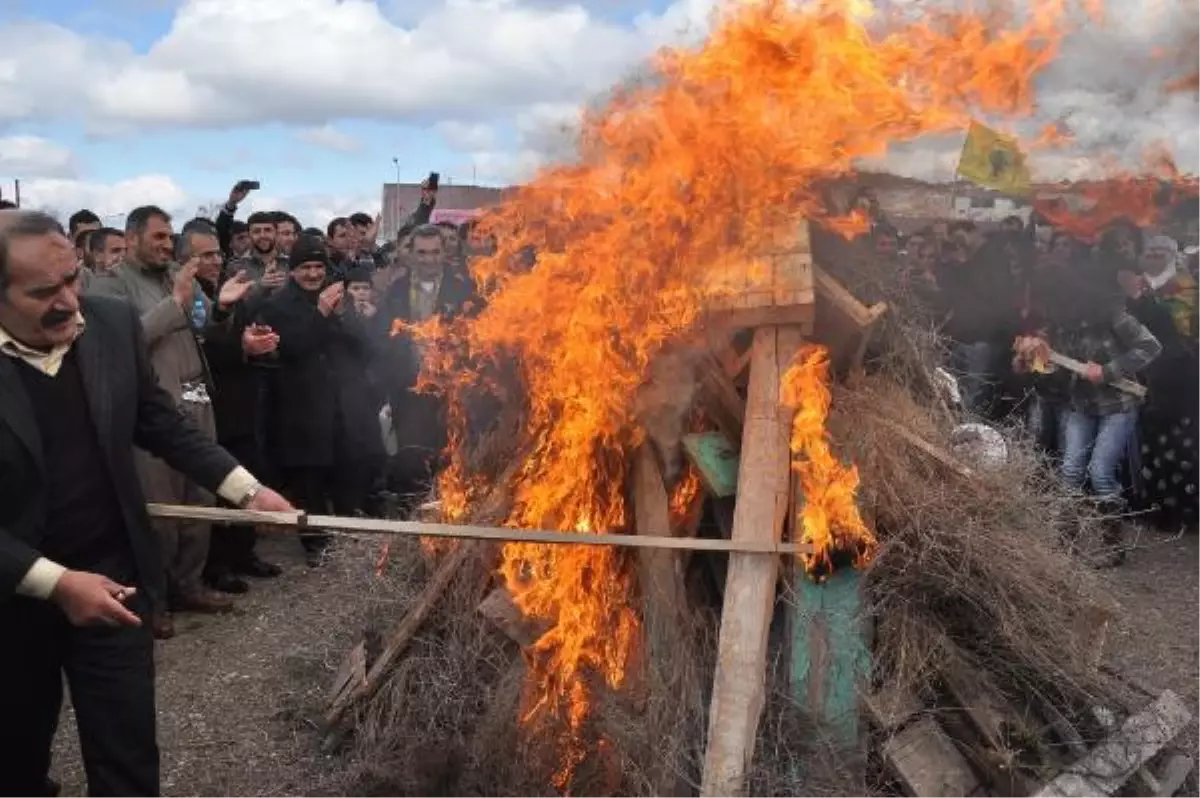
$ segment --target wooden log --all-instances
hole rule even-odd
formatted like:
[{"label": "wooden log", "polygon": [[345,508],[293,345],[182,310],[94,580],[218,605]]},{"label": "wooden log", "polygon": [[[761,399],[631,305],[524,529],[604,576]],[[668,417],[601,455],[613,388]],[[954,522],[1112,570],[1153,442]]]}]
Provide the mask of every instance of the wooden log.
[{"label": "wooden log", "polygon": [[1038,792],[1037,796],[1065,798],[1082,798],[1086,796],[1111,795],[1185,728],[1192,718],[1191,712],[1175,694],[1169,690],[1163,692],[1150,707],[1126,720],[1119,730],[1091,751],[1089,755],[1070,767]]},{"label": "wooden log", "polygon": [[683,438],[683,445],[688,461],[695,467],[707,492],[718,499],[736,495],[739,460],[736,448],[723,432],[691,433]]},{"label": "wooden log", "polygon": [[[745,773],[751,759],[764,700],[767,637],[776,595],[779,559],[737,553],[729,558],[701,790],[701,795],[737,795],[743,791]],[[781,378],[803,341],[800,331],[794,327],[758,328],[754,336],[738,488],[732,535],[734,543],[753,542],[769,545],[780,540],[789,505],[789,442],[791,414],[780,402]]]},{"label": "wooden log", "polygon": [[815,583],[797,562],[793,568],[794,604],[790,607],[789,622],[791,633],[790,682],[795,699],[837,746],[845,749],[859,744],[859,693],[870,672],[870,655],[861,632],[861,573],[848,568],[838,569],[823,582]]},{"label": "wooden log", "polygon": [[888,766],[900,780],[906,794],[926,798],[972,795],[980,783],[965,759],[935,721],[928,717],[922,718],[901,730],[885,742],[881,751]]}]

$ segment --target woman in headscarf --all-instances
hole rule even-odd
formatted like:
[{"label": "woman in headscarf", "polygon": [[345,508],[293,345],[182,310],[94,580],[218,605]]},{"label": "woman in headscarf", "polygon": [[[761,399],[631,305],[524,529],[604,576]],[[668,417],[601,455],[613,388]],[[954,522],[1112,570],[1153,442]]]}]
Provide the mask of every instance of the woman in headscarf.
[{"label": "woman in headscarf", "polygon": [[1151,518],[1163,527],[1196,526],[1199,496],[1197,467],[1200,444],[1196,404],[1200,398],[1200,368],[1197,361],[1197,285],[1182,267],[1176,241],[1163,235],[1148,239],[1138,272],[1126,271],[1120,274],[1130,310],[1163,344],[1163,354],[1145,373],[1150,395],[1140,418],[1138,501],[1140,508],[1151,512]]}]

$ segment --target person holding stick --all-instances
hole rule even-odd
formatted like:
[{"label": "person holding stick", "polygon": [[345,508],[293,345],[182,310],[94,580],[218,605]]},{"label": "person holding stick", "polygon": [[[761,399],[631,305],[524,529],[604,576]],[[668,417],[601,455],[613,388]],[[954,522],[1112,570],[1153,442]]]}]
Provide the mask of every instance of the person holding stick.
[{"label": "person holding stick", "polygon": [[1061,478],[1066,487],[1082,492],[1087,485],[1105,519],[1103,541],[1109,549],[1103,565],[1121,565],[1126,558],[1123,514],[1126,504],[1119,475],[1137,422],[1138,410],[1146,391],[1134,378],[1158,357],[1163,347],[1153,334],[1127,311],[1110,263],[1090,270],[1073,269],[1062,272],[1058,280],[1041,285],[1038,296],[1032,297],[1028,328],[1034,334],[1018,337],[1014,344],[1014,371],[1041,373],[1039,390],[1050,389],[1052,394],[1063,397],[1057,420]]},{"label": "person holding stick", "polygon": [[122,299],[79,295],[79,266],[61,226],[45,213],[0,210],[0,635],[5,653],[0,659],[0,795],[43,795],[48,793],[51,748],[61,709],[64,673],[76,713],[89,795],[158,795],[159,761],[155,723],[153,639],[149,622],[152,600],[166,589],[157,536],[152,533],[132,454],[135,445],[155,455],[200,485],[245,509],[292,512],[292,505],[257,480],[180,413],[173,398],[156,380],[138,312]]}]

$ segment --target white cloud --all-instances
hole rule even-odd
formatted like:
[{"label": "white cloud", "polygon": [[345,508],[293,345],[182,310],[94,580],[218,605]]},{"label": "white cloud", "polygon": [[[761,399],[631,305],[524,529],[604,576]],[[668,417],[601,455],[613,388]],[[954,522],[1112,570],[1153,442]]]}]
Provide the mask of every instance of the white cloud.
[{"label": "white cloud", "polygon": [[298,139],[314,146],[342,153],[351,153],[358,152],[361,148],[361,142],[349,135],[336,129],[331,125],[327,124],[319,127],[302,129],[297,134]]},{"label": "white cloud", "polygon": [[167,175],[143,175],[109,184],[69,179],[35,179],[22,182],[22,207],[51,211],[63,219],[81,208],[89,208],[109,224],[121,224],[127,212],[140,205],[155,204],[174,214],[194,215],[195,208],[184,189]]},{"label": "white cloud", "polygon": [[496,132],[493,126],[481,123],[470,123],[452,120],[446,120],[436,124],[435,129],[451,148],[468,151],[489,149],[495,145],[496,137]]},{"label": "white cloud", "polygon": [[541,102],[577,102],[610,84],[632,64],[672,37],[713,0],[687,0],[662,15],[642,15],[632,28],[603,20],[577,4],[531,4],[525,0],[443,0],[425,5],[421,16],[404,15],[405,27],[395,23],[370,0],[189,0],[179,6],[169,31],[143,54],[120,42],[91,38],[42,21],[8,24],[0,36],[0,114],[8,119],[83,114],[102,131],[128,126],[218,126],[269,121],[316,125],[347,117],[410,119],[495,114]]},{"label": "white cloud", "polygon": [[12,176],[18,179],[26,179],[44,177],[70,177],[76,173],[76,162],[70,150],[51,141],[40,137],[23,135],[0,138],[0,175]]}]

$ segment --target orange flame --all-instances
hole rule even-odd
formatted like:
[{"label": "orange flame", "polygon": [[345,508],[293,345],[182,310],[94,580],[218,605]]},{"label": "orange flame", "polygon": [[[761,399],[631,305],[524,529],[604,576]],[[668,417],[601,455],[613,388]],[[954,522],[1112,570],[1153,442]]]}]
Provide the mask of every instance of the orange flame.
[{"label": "orange flame", "polygon": [[[629,521],[622,484],[627,454],[642,442],[632,407],[648,366],[665,345],[684,336],[704,318],[703,286],[719,283],[720,264],[752,262],[762,246],[806,218],[850,230],[862,220],[831,218],[819,187],[825,179],[849,173],[857,159],[884,154],[890,142],[965,129],[974,115],[1024,115],[1033,105],[1033,77],[1055,57],[1069,0],[1040,0],[1022,19],[931,10],[915,21],[870,20],[864,0],[822,0],[806,3],[766,0],[728,4],[714,18],[712,34],[701,48],[662,51],[646,80],[617,91],[607,104],[584,118],[577,163],[545,170],[485,218],[480,232],[499,241],[496,253],[471,265],[487,302],[479,315],[427,333],[458,354],[427,361],[426,382],[445,394],[456,424],[466,424],[462,409],[496,361],[514,360],[526,402],[520,467],[508,486],[514,498],[509,525],[603,534],[626,532]],[[639,625],[631,605],[629,563],[610,548],[514,545],[504,547],[501,571],[520,609],[551,624],[533,649],[531,701],[524,718],[551,711],[567,728],[557,786],[568,790],[596,685],[621,686]],[[827,536],[867,535],[852,515],[854,471],[838,472],[818,430],[800,427],[810,509],[805,534],[821,535],[817,513],[822,512]],[[440,486],[443,501],[462,509],[477,495],[460,429]],[[797,398],[807,424],[811,389],[807,383]],[[528,247],[536,248],[537,263],[524,263]],[[855,549],[860,559],[870,556],[864,544]]]},{"label": "orange flame", "polygon": [[842,465],[831,452],[826,425],[831,402],[828,353],[824,347],[813,345],[801,350],[783,377],[781,393],[783,404],[795,410],[790,447],[793,454],[793,470],[798,474],[803,502],[800,518],[799,542],[813,546],[812,553],[799,555],[806,571],[816,579],[821,580],[835,569],[834,554],[849,556],[854,567],[863,567],[871,561],[877,548],[877,541],[862,519],[855,501],[859,480],[856,467]]}]

